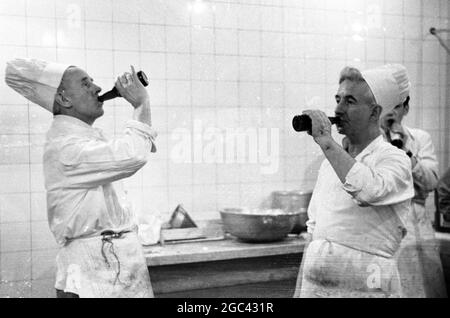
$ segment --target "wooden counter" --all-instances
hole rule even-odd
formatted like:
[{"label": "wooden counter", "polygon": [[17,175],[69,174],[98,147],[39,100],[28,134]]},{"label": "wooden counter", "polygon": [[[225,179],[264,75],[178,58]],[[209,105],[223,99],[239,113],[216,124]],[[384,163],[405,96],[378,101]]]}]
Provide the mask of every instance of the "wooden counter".
[{"label": "wooden counter", "polygon": [[[211,297],[215,298],[226,297],[292,297],[303,251],[307,242],[302,238],[295,236],[279,242],[258,244],[241,242],[233,238],[228,238],[223,240],[169,244],[162,246],[143,247],[149,269],[154,291],[157,297]],[[450,234],[442,233],[436,233],[436,239],[440,242],[441,256],[446,276],[447,285],[450,280]]]},{"label": "wooden counter", "polygon": [[242,258],[242,259],[249,258],[302,253],[306,244],[304,239],[296,237],[289,237],[282,241],[271,243],[245,243],[229,237],[222,240],[189,242],[170,244],[163,246],[158,246],[144,247],[144,252],[148,266],[156,266],[214,261],[235,259]]},{"label": "wooden counter", "polygon": [[211,241],[174,244],[144,248],[154,291],[157,297],[212,297],[216,298],[225,297],[291,297],[294,291],[296,278],[298,274],[302,253],[306,244],[305,240],[297,237],[290,237],[285,240],[274,243],[245,243],[232,238],[216,241]]}]

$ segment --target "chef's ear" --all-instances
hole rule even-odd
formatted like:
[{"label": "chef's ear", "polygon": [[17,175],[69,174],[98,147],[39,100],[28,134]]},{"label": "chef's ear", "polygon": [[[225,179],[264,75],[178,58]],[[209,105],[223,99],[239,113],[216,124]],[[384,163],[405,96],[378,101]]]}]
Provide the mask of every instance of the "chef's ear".
[{"label": "chef's ear", "polygon": [[60,91],[58,91],[55,97],[55,102],[56,102],[62,107],[66,108],[70,108],[72,105],[70,99],[67,98],[64,93],[64,90]]},{"label": "chef's ear", "polygon": [[372,104],[371,109],[371,111],[370,118],[376,121],[379,121],[381,119],[380,116],[382,111],[382,107],[376,104]]},{"label": "chef's ear", "polygon": [[349,147],[350,143],[348,138],[349,137],[345,136],[342,141],[342,145],[343,149],[347,152],[349,151]]}]

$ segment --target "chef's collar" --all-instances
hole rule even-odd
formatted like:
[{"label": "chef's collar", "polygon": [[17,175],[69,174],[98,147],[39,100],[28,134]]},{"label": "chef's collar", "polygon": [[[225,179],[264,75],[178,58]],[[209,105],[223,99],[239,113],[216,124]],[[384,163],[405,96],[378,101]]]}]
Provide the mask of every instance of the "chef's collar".
[{"label": "chef's collar", "polygon": [[53,123],[54,127],[56,128],[58,132],[63,132],[64,134],[69,133],[69,134],[74,133],[81,135],[85,135],[94,136],[101,138],[105,138],[101,129],[95,128],[79,119],[75,117],[66,115],[55,115]]},{"label": "chef's collar", "polygon": [[374,150],[376,150],[381,143],[385,142],[382,134],[381,134],[376,138],[359,153],[355,158],[355,160],[360,161],[367,155],[371,154]]}]

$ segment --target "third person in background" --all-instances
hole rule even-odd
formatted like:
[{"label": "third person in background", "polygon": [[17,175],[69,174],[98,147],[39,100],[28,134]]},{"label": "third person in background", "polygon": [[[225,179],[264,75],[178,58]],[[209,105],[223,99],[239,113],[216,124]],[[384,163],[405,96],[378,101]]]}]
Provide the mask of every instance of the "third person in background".
[{"label": "third person in background", "polygon": [[[409,113],[410,94],[408,89],[406,99],[383,117],[381,123],[385,139],[406,152],[410,156],[415,194],[412,200],[412,209],[407,219],[407,234],[402,243],[399,264],[402,288],[406,297],[446,297],[446,290],[441,261],[430,217],[426,210],[425,205],[428,194],[435,189],[438,181],[438,163],[430,134],[420,129],[407,127],[403,122],[404,117]],[[409,81],[406,69],[402,64],[390,64],[383,67],[391,69],[394,77]]]}]

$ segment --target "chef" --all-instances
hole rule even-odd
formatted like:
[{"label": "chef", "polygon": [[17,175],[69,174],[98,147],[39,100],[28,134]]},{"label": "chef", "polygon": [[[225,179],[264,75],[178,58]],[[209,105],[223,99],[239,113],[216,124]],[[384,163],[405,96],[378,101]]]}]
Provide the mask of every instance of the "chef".
[{"label": "chef", "polygon": [[439,180],[437,185],[436,192],[438,197],[437,204],[438,209],[439,207],[440,214],[442,214],[445,222],[450,222],[450,168],[448,168],[443,175]]},{"label": "chef", "polygon": [[311,135],[326,157],[319,170],[317,182],[309,205],[307,226],[312,238],[304,254],[294,297],[403,297],[398,272],[396,255],[405,233],[405,219],[411,208],[411,199],[414,195],[410,160],[405,152],[384,141],[379,124],[380,117],[389,112],[404,99],[408,83],[382,67],[361,72],[355,68],[347,67],[340,73],[339,88],[335,98],[337,103],[335,114],[340,120],[337,131],[345,136],[345,147],[341,147],[331,136],[331,124],[328,118],[323,112],[316,110],[308,110],[303,112],[311,117],[312,123]]},{"label": "chef", "polygon": [[5,80],[8,85],[26,98],[53,113],[54,119],[46,137],[44,153],[44,170],[49,226],[57,242],[61,247],[56,258],[56,284],[57,297],[65,298],[88,297],[153,297],[149,274],[140,244],[137,238],[135,216],[115,190],[113,182],[129,177],[144,166],[150,153],[156,151],[154,142],[156,134],[151,125],[150,103],[148,93],[137,78],[134,68],[117,79],[115,86],[119,92],[134,108],[133,118],[126,125],[123,137],[107,141],[100,130],[92,127],[95,120],[104,114],[103,105],[97,100],[101,89],[87,73],[79,67],[33,59],[14,59],[7,63]]},{"label": "chef", "polygon": [[[395,106],[393,110],[386,114],[381,121],[382,131],[386,140],[396,145],[409,155],[411,163],[415,194],[412,200],[412,209],[406,221],[407,234],[402,242],[399,261],[399,268],[403,290],[408,297],[446,297],[445,281],[438,248],[431,220],[425,208],[425,203],[429,193],[435,189],[438,181],[438,163],[430,134],[423,130],[408,127],[402,123],[404,117],[409,113],[409,84],[405,100]],[[391,64],[386,66],[409,82],[406,68],[399,64]]]}]

